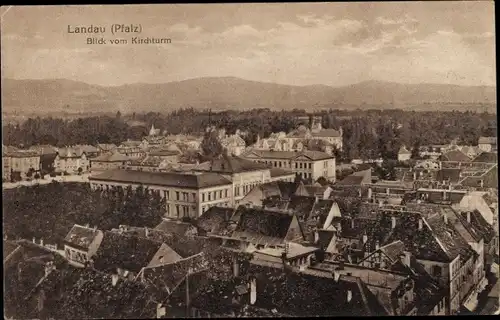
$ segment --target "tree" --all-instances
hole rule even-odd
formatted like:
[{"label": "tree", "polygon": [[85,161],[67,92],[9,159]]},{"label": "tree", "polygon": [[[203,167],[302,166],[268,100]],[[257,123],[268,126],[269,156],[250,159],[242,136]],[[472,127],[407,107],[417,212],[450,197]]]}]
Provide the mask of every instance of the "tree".
[{"label": "tree", "polygon": [[417,139],[414,144],[411,151],[411,159],[419,159],[420,157],[420,141]]},{"label": "tree", "polygon": [[40,180],[40,176],[41,177],[39,173],[35,173],[34,178],[38,180],[39,178]]},{"label": "tree", "polygon": [[204,137],[201,143],[201,149],[203,153],[203,155],[210,159],[213,159],[223,154],[224,153],[224,149],[219,140],[217,135],[217,131],[213,130],[205,133]]}]

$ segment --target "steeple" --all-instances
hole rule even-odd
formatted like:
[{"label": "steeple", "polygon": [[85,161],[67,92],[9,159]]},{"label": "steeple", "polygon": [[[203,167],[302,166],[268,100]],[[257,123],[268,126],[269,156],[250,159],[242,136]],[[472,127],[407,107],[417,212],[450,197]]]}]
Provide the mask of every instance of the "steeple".
[{"label": "steeple", "polygon": [[151,136],[155,135],[156,133],[156,131],[154,127],[154,124],[152,124],[149,134]]}]

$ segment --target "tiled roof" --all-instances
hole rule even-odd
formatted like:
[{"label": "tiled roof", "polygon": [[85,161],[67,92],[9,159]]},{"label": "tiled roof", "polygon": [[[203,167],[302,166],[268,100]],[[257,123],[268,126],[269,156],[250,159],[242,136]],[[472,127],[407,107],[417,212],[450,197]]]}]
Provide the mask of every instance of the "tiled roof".
[{"label": "tiled roof", "polygon": [[156,298],[148,292],[148,288],[139,282],[119,279],[114,287],[111,276],[91,269],[72,269],[61,271],[55,270],[43,282],[41,287],[44,291],[45,296],[49,298],[50,303],[45,303],[46,312],[56,318],[65,319],[133,319],[147,319],[155,316],[156,304],[148,303]]},{"label": "tiled roof", "polygon": [[446,161],[463,162],[467,162],[471,161],[471,159],[461,151],[457,150],[453,150],[441,155],[439,158],[442,161]]},{"label": "tiled roof", "polygon": [[[479,211],[475,210],[470,212],[470,216],[471,220],[470,224],[472,229],[473,229],[475,234],[477,235],[477,239],[484,238],[485,243],[489,243],[495,236],[495,231],[493,227],[487,222]],[[461,217],[467,221],[467,212],[461,212]]]},{"label": "tiled roof", "polygon": [[325,160],[334,158],[334,157],[324,152],[318,151],[304,151],[300,152],[288,151],[280,151],[258,150],[251,150],[244,155],[247,156],[250,154],[255,154],[261,158],[276,159],[282,159],[291,160],[296,158],[300,156],[304,156],[314,161]]},{"label": "tiled roof", "polygon": [[209,162],[203,167],[199,166],[199,170],[215,172],[220,173],[231,174],[244,172],[266,170],[270,168],[268,165],[237,157],[228,156],[224,154],[220,157]]},{"label": "tiled roof", "polygon": [[289,211],[295,214],[299,217],[307,220],[314,206],[316,199],[315,197],[293,195],[291,198],[287,207],[287,211]]},{"label": "tiled roof", "polygon": [[249,238],[262,236],[267,237],[274,238],[277,240],[283,241],[286,236],[293,218],[293,216],[288,214],[264,210],[240,207],[237,210],[240,218],[234,234],[237,238],[245,237]]},{"label": "tiled roof", "polygon": [[326,217],[329,213],[334,205],[336,204],[334,200],[328,199],[324,199],[322,200],[318,200],[314,205],[312,209],[310,217],[316,217],[321,216],[326,218]]},{"label": "tiled roof", "polygon": [[[270,310],[275,309],[279,312],[284,312],[296,316],[343,316],[347,315],[356,316],[360,316],[375,315],[364,300],[358,282],[352,277],[341,277],[338,281],[334,281],[330,278],[325,278],[325,276],[317,276],[312,269],[308,274],[292,272],[284,274],[282,269],[261,265],[252,264],[250,268],[250,274],[256,277],[258,294],[255,306]],[[351,291],[352,297],[350,301],[347,300],[347,291]],[[275,279],[270,282],[269,279]],[[329,297],[327,300],[323,297]]]},{"label": "tiled roof", "polygon": [[330,243],[333,238],[335,231],[333,230],[325,230],[322,229],[318,230],[318,243],[317,245],[324,250],[325,250],[329,247]]},{"label": "tiled roof", "polygon": [[403,252],[405,248],[404,244],[402,241],[398,240],[399,241],[396,241],[380,247],[380,251],[381,251],[393,261],[398,261],[400,256]]},{"label": "tiled roof", "polygon": [[270,171],[271,177],[278,177],[283,176],[294,175],[296,174],[292,171],[282,169],[278,168],[271,168]]},{"label": "tiled roof", "polygon": [[457,168],[444,168],[440,170],[439,170],[437,174],[437,180],[440,181],[449,181],[452,183],[456,183],[460,180],[461,176],[460,178],[461,169]]},{"label": "tiled roof", "polygon": [[155,227],[155,230],[160,231],[167,233],[177,234],[178,235],[183,236],[187,234],[187,233],[193,226],[192,224],[185,222],[170,220],[163,219],[161,223]]},{"label": "tiled roof", "polygon": [[225,230],[227,230],[228,224],[234,212],[234,208],[220,207],[214,206],[209,209],[202,214],[196,221],[197,227],[203,230],[208,233],[219,234],[223,235]]},{"label": "tiled roof", "polygon": [[291,182],[279,181],[277,183],[279,189],[281,193],[281,197],[284,199],[290,199],[291,197],[295,192],[299,184],[295,182]]},{"label": "tiled roof", "polygon": [[448,257],[452,260],[456,258],[459,254],[463,261],[470,257],[473,253],[473,251],[464,238],[460,235],[451,222],[448,219],[448,223],[445,223],[444,218],[440,215],[435,215],[426,219],[434,235],[439,241],[442,246],[444,251]]},{"label": "tiled roof", "polygon": [[176,156],[180,155],[180,152],[175,150],[167,150],[159,149],[161,150],[155,149],[154,149],[149,152],[150,157],[151,156],[157,156],[161,157],[166,156]]},{"label": "tiled roof", "polygon": [[91,177],[88,179],[99,181],[110,181],[139,184],[165,186],[195,189],[226,185],[230,185],[231,181],[220,175],[215,173],[187,174],[183,173],[163,172],[152,172],[128,170],[110,170]]},{"label": "tiled roof", "polygon": [[132,236],[127,234],[122,234],[106,231],[102,242],[97,252],[94,265],[96,269],[103,271],[115,272],[116,268],[120,268],[138,273],[142,268],[147,266],[160,248],[162,243],[139,237]]},{"label": "tiled roof", "polygon": [[496,163],[494,164],[498,163],[498,157],[497,153],[489,152],[484,152],[480,154],[477,157],[473,159],[473,162]]},{"label": "tiled roof", "polygon": [[161,290],[165,290],[170,293],[181,283],[183,282],[187,274],[197,272],[205,268],[206,263],[203,254],[198,254],[175,262],[154,267],[144,268],[141,272],[142,281],[156,287]]},{"label": "tiled roof", "polygon": [[128,140],[121,143],[120,147],[137,147],[143,142],[139,141]]},{"label": "tiled roof", "polygon": [[495,137],[480,137],[478,141],[478,144],[496,144],[497,142],[497,138]]},{"label": "tiled roof", "polygon": [[47,145],[39,145],[37,146],[33,146],[29,149],[36,152],[41,155],[39,156],[46,155],[52,155],[57,154],[57,148],[53,146]]},{"label": "tiled roof", "polygon": [[96,229],[86,227],[75,224],[66,236],[64,241],[70,245],[73,245],[83,249],[88,249],[92,243],[101,231]]},{"label": "tiled roof", "polygon": [[131,159],[126,156],[117,152],[113,152],[115,153],[106,153],[99,156],[93,159],[92,158],[92,162],[121,162],[130,160]]}]

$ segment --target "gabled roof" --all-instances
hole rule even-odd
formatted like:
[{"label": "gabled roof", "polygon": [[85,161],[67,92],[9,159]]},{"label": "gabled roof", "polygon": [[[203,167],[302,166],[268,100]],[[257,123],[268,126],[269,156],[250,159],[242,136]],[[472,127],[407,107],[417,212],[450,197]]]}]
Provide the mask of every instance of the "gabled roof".
[{"label": "gabled roof", "polygon": [[463,261],[470,257],[473,253],[474,254],[472,249],[467,242],[460,234],[449,220],[447,224],[444,219],[441,215],[435,215],[428,218],[427,220],[433,234],[439,242],[444,252],[450,260],[455,259],[459,254],[462,261]]},{"label": "gabled roof", "polygon": [[86,153],[95,153],[99,151],[100,150],[96,147],[91,145],[86,144],[88,145],[78,145],[74,146],[75,149],[79,149]]},{"label": "gabled roof", "polygon": [[287,211],[289,211],[295,214],[299,217],[307,220],[314,206],[316,201],[316,197],[293,195],[290,199],[287,207]]},{"label": "gabled roof", "polygon": [[171,294],[177,286],[184,281],[185,278],[188,273],[195,273],[205,268],[205,261],[202,253],[183,259],[179,260],[175,262],[159,266],[144,268],[141,272],[140,277],[143,282],[153,286],[163,291],[166,291]]},{"label": "gabled roof", "polygon": [[99,270],[104,271],[114,272],[116,268],[120,268],[134,272],[138,272],[149,264],[162,245],[162,243],[148,239],[120,233],[105,231],[104,237],[95,257],[94,267]]},{"label": "gabled roof", "polygon": [[258,157],[262,158],[286,160],[292,160],[297,158],[301,156],[308,158],[313,161],[325,160],[334,158],[335,157],[324,152],[318,151],[303,151],[299,152],[291,151],[281,151],[259,150],[251,150],[246,152],[244,156],[249,157],[252,153]]},{"label": "gabled roof", "polygon": [[403,252],[405,248],[404,244],[402,241],[398,240],[383,246],[378,249],[382,252],[394,262],[398,261],[398,260],[400,256]]},{"label": "gabled roof", "polygon": [[232,235],[238,238],[246,237],[248,240],[260,238],[265,240],[279,243],[283,242],[290,228],[291,223],[293,219],[292,215],[284,213],[272,211],[251,208],[247,208],[240,206],[235,214],[239,216],[239,220],[235,231]]},{"label": "gabled roof", "polygon": [[336,182],[335,185],[339,185],[340,186],[344,185],[353,186],[359,186],[361,185],[363,181],[363,177],[361,176],[356,176],[350,175],[341,180]]},{"label": "gabled roof", "polygon": [[312,209],[310,217],[314,217],[319,216],[328,215],[334,205],[336,204],[334,200],[330,199],[319,199],[314,205]]},{"label": "gabled roof", "polygon": [[275,195],[273,196],[269,196],[263,199],[262,200],[262,204],[265,209],[270,210],[286,210],[289,204],[289,199],[286,200],[279,196],[280,195]]},{"label": "gabled roof", "polygon": [[95,229],[75,224],[66,236],[64,240],[68,244],[85,250],[88,249],[98,235],[102,231]]},{"label": "gabled roof", "polygon": [[212,160],[204,165],[199,165],[196,170],[214,172],[228,174],[233,174],[237,173],[254,171],[269,170],[271,167],[265,164],[259,163],[246,159],[238,157],[230,156],[225,154],[217,158]]},{"label": "gabled roof", "polygon": [[129,170],[110,170],[88,178],[91,180],[102,181],[109,181],[129,183],[149,185],[169,186],[182,188],[197,189],[216,186],[229,185],[233,183],[221,175],[214,173],[208,173],[192,174],[172,172],[152,172]]},{"label": "gabled roof", "polygon": [[439,160],[444,161],[463,162],[470,162],[471,160],[468,156],[461,151],[459,150],[453,150],[443,154],[439,157]]},{"label": "gabled roof", "polygon": [[189,223],[185,222],[171,220],[163,219],[161,223],[155,227],[155,230],[178,235],[183,236],[187,234],[189,230],[193,228],[193,225]]}]

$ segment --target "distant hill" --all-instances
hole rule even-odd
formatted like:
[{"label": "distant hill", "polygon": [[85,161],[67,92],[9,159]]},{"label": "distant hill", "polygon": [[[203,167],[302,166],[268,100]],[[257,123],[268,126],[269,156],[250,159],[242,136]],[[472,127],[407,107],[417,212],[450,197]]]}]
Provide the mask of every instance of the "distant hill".
[{"label": "distant hill", "polygon": [[436,110],[485,111],[496,112],[496,88],[483,86],[472,87],[441,84],[403,84],[379,81],[368,81],[342,87],[331,87],[323,85],[296,86],[250,81],[232,77],[207,77],[160,84],[135,84],[112,87],[101,86],[63,79],[47,80],[23,80],[3,79],[2,84],[2,101],[3,113],[25,114],[86,113],[115,112],[119,110],[123,112],[163,112],[185,107],[200,109],[211,108],[215,110],[232,109],[270,108],[279,110],[336,108],[341,109],[365,108],[380,109],[402,108],[416,110]]}]

